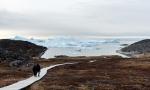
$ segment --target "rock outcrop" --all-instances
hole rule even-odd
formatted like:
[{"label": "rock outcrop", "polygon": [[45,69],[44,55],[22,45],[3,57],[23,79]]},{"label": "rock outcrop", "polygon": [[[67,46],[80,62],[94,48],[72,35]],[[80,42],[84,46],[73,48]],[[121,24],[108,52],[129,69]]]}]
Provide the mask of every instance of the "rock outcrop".
[{"label": "rock outcrop", "polygon": [[46,47],[39,46],[32,43],[26,41],[14,40],[7,39],[3,39],[1,40],[0,41],[0,62],[6,62],[10,64],[10,66],[14,66],[13,65],[15,66],[20,65],[30,60],[31,60],[35,57],[36,57],[40,58],[44,53],[47,49]]},{"label": "rock outcrop", "polygon": [[139,54],[145,54],[150,53],[150,39],[144,39],[146,40],[142,40],[138,42],[132,44],[124,48],[123,48],[120,50],[122,54],[125,54],[129,56],[130,55],[131,56]]}]

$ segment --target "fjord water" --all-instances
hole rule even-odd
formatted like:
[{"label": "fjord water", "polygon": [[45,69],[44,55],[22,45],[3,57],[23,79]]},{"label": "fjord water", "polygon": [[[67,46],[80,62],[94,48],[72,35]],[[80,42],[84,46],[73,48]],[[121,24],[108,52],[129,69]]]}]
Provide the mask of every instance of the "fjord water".
[{"label": "fjord water", "polygon": [[129,45],[140,40],[145,39],[143,38],[105,38],[95,39],[77,40],[72,39],[64,38],[66,39],[59,38],[59,39],[54,38],[52,39],[51,40],[51,44],[53,43],[54,45],[50,45],[48,48],[48,49],[42,57],[45,58],[54,58],[52,57],[60,55],[75,56],[92,56],[109,55],[119,55],[125,57],[127,57],[123,55],[116,52],[116,51],[121,49],[122,48],[126,46],[123,46],[127,44]]},{"label": "fjord water", "polygon": [[32,38],[30,39],[18,36],[12,39],[19,40],[28,41],[34,43],[34,44],[47,47],[48,49],[44,54],[42,57],[43,58],[52,58],[59,55],[76,56],[92,56],[109,55],[119,55],[125,57],[127,56],[125,56],[116,52],[118,50],[119,50],[127,45],[129,45],[133,43],[141,40],[150,38],[150,37],[113,37],[89,38],[77,38],[73,37],[59,36],[51,37],[47,39],[36,39]]}]

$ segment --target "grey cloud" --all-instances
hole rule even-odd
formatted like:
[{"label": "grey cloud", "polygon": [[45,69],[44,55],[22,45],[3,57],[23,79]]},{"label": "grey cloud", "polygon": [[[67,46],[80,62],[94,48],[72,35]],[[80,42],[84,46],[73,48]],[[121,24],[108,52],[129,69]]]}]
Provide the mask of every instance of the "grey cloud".
[{"label": "grey cloud", "polygon": [[65,13],[59,12],[52,12],[48,11],[44,12],[35,12],[22,14],[8,11],[0,11],[0,29],[8,29],[23,30],[27,30],[29,34],[30,33],[34,34],[53,35],[67,35],[98,35],[96,36],[103,35],[127,35],[131,34],[135,35],[147,35],[144,33],[150,32],[150,24],[149,26],[150,20],[150,12],[148,12],[150,8],[149,4],[150,2],[150,1],[146,0],[106,0],[102,0],[106,3],[102,3],[102,1],[96,0],[89,0],[89,2],[79,2],[77,5],[70,7],[69,12],[63,12]]}]

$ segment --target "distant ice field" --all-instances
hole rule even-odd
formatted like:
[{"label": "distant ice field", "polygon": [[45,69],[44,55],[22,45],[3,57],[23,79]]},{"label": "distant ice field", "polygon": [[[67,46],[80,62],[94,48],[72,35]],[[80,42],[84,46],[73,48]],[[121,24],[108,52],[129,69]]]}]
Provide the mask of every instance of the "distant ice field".
[{"label": "distant ice field", "polygon": [[116,37],[117,38],[112,37],[106,38],[108,37],[98,38],[82,38],[68,37],[64,36],[56,37],[51,37],[47,39],[36,39],[32,38],[30,39],[19,36],[14,37],[16,38],[12,38],[15,40],[19,40],[28,41],[38,45],[44,46],[48,48],[48,49],[42,57],[45,58],[54,58],[52,57],[60,55],[75,56],[92,56],[109,55],[119,55],[125,57],[125,56],[118,53],[116,51],[121,49],[122,48],[126,46],[124,45],[129,45],[140,40],[150,38],[148,37]]}]

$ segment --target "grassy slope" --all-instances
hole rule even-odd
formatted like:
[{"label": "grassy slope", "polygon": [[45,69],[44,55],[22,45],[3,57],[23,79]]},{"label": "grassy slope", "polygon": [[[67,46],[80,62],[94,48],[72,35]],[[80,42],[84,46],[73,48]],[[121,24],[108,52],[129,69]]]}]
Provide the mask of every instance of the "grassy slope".
[{"label": "grassy slope", "polygon": [[[90,58],[83,58],[82,62],[79,63],[75,65],[70,65],[62,66],[49,70],[48,74],[40,81],[34,84],[27,88],[27,90],[149,90],[150,88],[150,62],[149,58],[133,59],[126,59],[107,57],[109,58],[99,57],[96,58],[94,57]],[[96,62],[90,63],[89,61],[92,60],[97,60]],[[73,60],[77,61],[82,58],[80,58],[75,58]],[[70,60],[72,60],[73,59],[71,57]],[[63,62],[66,62],[67,60],[66,61],[64,60]]]},{"label": "grassy slope", "polygon": [[21,69],[9,67],[8,64],[0,63],[0,87],[2,87],[8,85],[9,85],[18,81],[22,80],[31,76],[32,75],[32,71],[28,68],[19,68]]},{"label": "grassy slope", "polygon": [[[43,68],[52,64],[55,64],[67,62],[80,62],[77,64],[73,65],[69,65],[57,67],[48,71],[48,74],[40,81],[39,81],[27,88],[27,90],[78,90],[149,90],[150,88],[150,60],[149,58],[131,59],[125,59],[112,56],[114,57],[86,57],[62,58],[58,58],[47,60],[39,60],[38,63],[40,63]],[[12,69],[5,64],[0,64],[0,86],[4,86],[26,78],[31,76],[32,74],[31,68]],[[90,63],[91,60],[97,60],[96,62]]]}]

